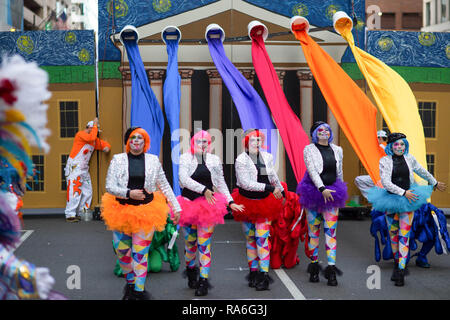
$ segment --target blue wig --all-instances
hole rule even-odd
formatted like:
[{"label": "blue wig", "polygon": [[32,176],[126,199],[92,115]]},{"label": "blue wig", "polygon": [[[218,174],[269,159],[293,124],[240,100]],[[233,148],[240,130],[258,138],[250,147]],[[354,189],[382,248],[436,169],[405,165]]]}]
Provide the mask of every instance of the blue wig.
[{"label": "blue wig", "polygon": [[313,144],[318,142],[317,132],[320,127],[326,127],[330,133],[330,136],[328,140],[328,143],[331,143],[333,140],[333,132],[331,128],[327,123],[323,123],[314,130],[311,136]]},{"label": "blue wig", "polygon": [[[388,144],[387,145],[384,150],[386,154],[391,156],[395,154],[394,153],[392,147],[395,142],[395,141]],[[408,154],[409,152],[409,143],[407,139],[405,138],[401,139],[405,144],[405,150],[404,155]],[[397,139],[396,141],[398,141]]]}]

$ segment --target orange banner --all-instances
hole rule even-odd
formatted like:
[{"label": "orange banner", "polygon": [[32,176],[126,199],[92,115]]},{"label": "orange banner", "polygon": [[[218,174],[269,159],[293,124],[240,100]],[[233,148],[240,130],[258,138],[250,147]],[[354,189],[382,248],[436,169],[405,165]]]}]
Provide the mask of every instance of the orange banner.
[{"label": "orange banner", "polygon": [[379,172],[379,160],[383,156],[383,152],[377,140],[376,108],[365,94],[337,63],[310,37],[305,29],[309,27],[306,19],[302,18],[306,23],[293,23],[291,27],[295,36],[300,42],[308,64],[315,79],[328,105],[336,119],[340,127],[348,139],[361,162],[374,182],[378,184],[380,179]]}]

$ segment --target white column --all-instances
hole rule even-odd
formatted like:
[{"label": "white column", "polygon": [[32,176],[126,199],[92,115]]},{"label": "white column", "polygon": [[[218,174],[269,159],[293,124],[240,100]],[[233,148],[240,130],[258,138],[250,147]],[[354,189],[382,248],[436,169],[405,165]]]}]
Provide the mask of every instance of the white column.
[{"label": "white column", "polygon": [[183,131],[184,134],[180,134],[180,153],[188,151],[190,147],[190,135],[192,131],[192,86],[192,77],[194,70],[192,69],[178,69],[181,77],[181,86],[180,109],[180,131]]},{"label": "white column", "polygon": [[303,71],[297,71],[297,76],[299,80],[300,88],[300,117],[303,128],[308,135],[313,121],[313,87],[312,76],[311,72]]},{"label": "white column", "polygon": [[209,128],[208,132],[211,134],[212,140],[212,146],[211,153],[218,155],[223,162],[223,145],[222,122],[222,79],[220,75],[216,69],[212,69],[206,71],[209,78],[210,89],[209,114]]}]

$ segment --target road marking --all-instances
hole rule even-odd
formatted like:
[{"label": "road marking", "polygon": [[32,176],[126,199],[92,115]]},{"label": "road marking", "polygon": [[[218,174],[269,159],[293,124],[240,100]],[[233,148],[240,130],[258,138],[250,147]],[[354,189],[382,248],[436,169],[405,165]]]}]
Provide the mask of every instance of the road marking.
[{"label": "road marking", "polygon": [[273,269],[274,273],[275,272],[282,282],[284,284],[295,300],[306,300],[305,296],[304,296],[298,288],[288,276],[284,270],[282,269]]},{"label": "road marking", "polygon": [[30,236],[33,232],[35,230],[23,230],[21,230],[26,232],[20,237],[20,238],[18,243],[14,249],[11,251],[13,252]]},{"label": "road marking", "polygon": [[234,267],[229,268],[225,268],[224,270],[229,271],[247,271],[250,269],[247,267],[242,267],[238,266],[240,267],[236,267],[232,268]]},{"label": "road marking", "polygon": [[214,241],[214,243],[223,244],[241,244],[246,242],[244,241],[237,241],[231,240],[227,240],[225,241]]}]

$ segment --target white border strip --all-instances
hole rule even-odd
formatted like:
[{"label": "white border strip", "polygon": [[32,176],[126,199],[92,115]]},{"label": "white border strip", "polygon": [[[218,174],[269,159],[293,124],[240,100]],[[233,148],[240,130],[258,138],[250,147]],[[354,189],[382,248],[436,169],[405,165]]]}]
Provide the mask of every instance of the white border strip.
[{"label": "white border strip", "polygon": [[304,296],[298,288],[288,276],[284,270],[282,269],[273,269],[274,273],[275,272],[282,282],[284,284],[295,300],[306,300],[305,296]]},{"label": "white border strip", "polygon": [[25,232],[20,238],[18,243],[14,249],[11,251],[14,252],[30,235],[35,231],[33,230],[23,230],[21,231],[25,231]]}]

